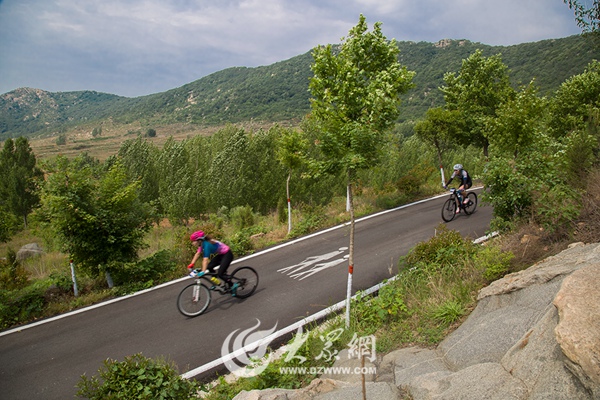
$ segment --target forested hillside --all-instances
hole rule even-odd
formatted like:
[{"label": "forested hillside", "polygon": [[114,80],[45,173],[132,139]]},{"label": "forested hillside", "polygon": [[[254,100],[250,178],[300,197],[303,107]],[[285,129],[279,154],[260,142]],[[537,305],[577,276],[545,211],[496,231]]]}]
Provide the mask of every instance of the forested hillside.
[{"label": "forested hillside", "polygon": [[[253,68],[237,67],[222,70],[180,87],[164,92],[136,98],[128,98],[90,91],[50,93],[39,89],[22,88],[0,96],[0,140],[22,136],[31,137],[43,134],[55,134],[82,123],[111,119],[118,123],[142,121],[152,124],[187,123],[208,126],[252,120],[259,121],[299,121],[309,110],[308,80],[311,75],[310,65],[313,60],[310,52],[271,65]],[[508,66],[513,85],[526,84],[535,79],[542,95],[552,92],[569,77],[582,72],[591,60],[600,58],[600,48],[589,38],[577,35],[565,38],[508,46],[490,46],[465,40],[444,40],[437,43],[419,42],[399,42],[401,63],[416,74],[414,81],[416,87],[404,96],[400,121],[420,119],[429,107],[442,105],[442,94],[437,88],[443,84],[444,73],[458,71],[463,60],[480,48],[485,56],[501,53],[503,62]]]}]

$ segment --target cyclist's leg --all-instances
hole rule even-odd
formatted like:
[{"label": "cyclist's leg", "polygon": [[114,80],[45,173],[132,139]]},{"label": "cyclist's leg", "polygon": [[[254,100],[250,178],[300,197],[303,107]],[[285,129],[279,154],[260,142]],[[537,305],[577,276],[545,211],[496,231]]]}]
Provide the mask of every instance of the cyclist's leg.
[{"label": "cyclist's leg", "polygon": [[468,204],[469,199],[468,198],[467,194],[467,190],[473,185],[469,183],[466,183],[463,187],[463,204]]},{"label": "cyclist's leg", "polygon": [[467,197],[466,196],[466,189],[467,189],[466,185],[460,185],[458,189],[462,198],[463,205],[464,203],[465,205],[468,201]]},{"label": "cyclist's leg", "polygon": [[[221,259],[221,255],[218,255],[210,259],[210,261],[206,269],[212,273],[216,272],[215,271],[215,268],[220,265]],[[220,272],[221,268],[219,266],[219,270],[217,272],[217,276],[220,276]]]},{"label": "cyclist's leg", "polygon": [[219,258],[220,266],[218,272],[218,277],[229,284],[231,284],[231,277],[227,274],[227,270],[233,260],[233,254],[230,249],[227,253],[218,255],[218,256],[214,258]]}]

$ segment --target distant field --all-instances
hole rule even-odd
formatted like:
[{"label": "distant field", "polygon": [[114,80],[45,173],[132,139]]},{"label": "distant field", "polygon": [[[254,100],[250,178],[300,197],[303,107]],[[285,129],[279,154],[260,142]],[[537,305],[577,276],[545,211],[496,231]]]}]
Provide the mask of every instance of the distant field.
[{"label": "distant field", "polygon": [[[149,128],[153,128],[156,132],[156,137],[146,139],[161,148],[171,135],[176,140],[181,140],[198,135],[211,135],[224,127],[202,127],[191,125],[178,124],[163,126],[141,127],[139,123],[126,125],[108,124],[102,123],[102,134],[92,137],[92,131],[98,125],[83,126],[66,132],[66,145],[57,145],[58,134],[48,137],[30,139],[30,145],[38,159],[50,159],[60,155],[72,158],[86,152],[91,156],[104,162],[108,157],[117,153],[124,141],[134,139],[139,135],[144,135]],[[252,123],[241,123],[235,125],[247,130],[269,129],[269,126]]]}]

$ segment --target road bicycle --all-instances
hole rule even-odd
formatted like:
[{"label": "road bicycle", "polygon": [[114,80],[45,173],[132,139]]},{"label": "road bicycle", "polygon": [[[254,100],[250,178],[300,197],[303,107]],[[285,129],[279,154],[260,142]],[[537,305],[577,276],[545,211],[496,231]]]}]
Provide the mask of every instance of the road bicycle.
[{"label": "road bicycle", "polygon": [[199,277],[190,275],[195,279],[195,282],[188,285],[182,289],[177,298],[177,307],[181,314],[190,317],[194,317],[203,313],[208,307],[211,301],[211,291],[219,292],[221,295],[230,294],[234,297],[241,299],[251,296],[256,290],[259,280],[258,273],[251,267],[247,266],[243,266],[236,269],[228,276],[231,280],[231,285],[228,283],[219,279],[216,272],[207,272]]},{"label": "road bicycle", "polygon": [[477,207],[477,197],[476,193],[472,192],[466,192],[467,203],[465,204],[463,203],[463,199],[458,190],[454,188],[450,188],[450,198],[444,202],[441,214],[442,214],[442,218],[445,222],[449,222],[453,220],[457,214],[457,204],[459,205],[460,209],[464,211],[466,215],[470,215],[475,212],[475,210]]}]

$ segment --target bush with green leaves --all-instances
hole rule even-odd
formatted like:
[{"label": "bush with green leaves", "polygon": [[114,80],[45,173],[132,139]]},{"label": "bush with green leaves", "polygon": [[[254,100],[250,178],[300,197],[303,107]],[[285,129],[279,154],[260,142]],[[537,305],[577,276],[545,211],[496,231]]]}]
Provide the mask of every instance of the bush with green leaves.
[{"label": "bush with green leaves", "polygon": [[29,321],[35,318],[42,316],[46,303],[45,294],[47,287],[47,282],[39,282],[33,285],[27,286],[21,289],[11,290],[0,289],[0,330],[20,323]]},{"label": "bush with green leaves", "polygon": [[253,245],[249,237],[252,235],[252,230],[248,229],[244,229],[234,233],[233,235],[227,238],[227,243],[230,247],[235,256],[240,256],[245,255],[251,253],[254,249]]},{"label": "bush with green leaves", "polygon": [[457,259],[460,260],[469,258],[476,250],[475,245],[469,240],[463,238],[459,232],[448,229],[446,225],[440,224],[436,229],[436,235],[427,241],[421,242],[414,246],[408,254],[402,258],[401,263],[403,269],[419,268],[436,269],[440,269],[446,266],[454,264]]},{"label": "bush with green leaves", "polygon": [[117,268],[112,268],[114,281],[118,285],[122,285],[136,283],[147,283],[147,286],[151,286],[157,282],[162,281],[177,270],[176,254],[171,250],[163,249],[142,260],[135,262],[124,263]]},{"label": "bush with green leaves", "polygon": [[229,214],[230,220],[235,228],[239,230],[250,227],[255,224],[255,217],[251,206],[246,205],[244,206],[239,206],[232,208]]},{"label": "bush with green leaves", "polygon": [[7,250],[5,259],[0,259],[0,289],[10,290],[23,288],[28,283],[28,274],[16,257],[16,252],[10,246]]},{"label": "bush with green leaves", "polygon": [[500,278],[509,272],[511,260],[514,258],[514,253],[503,251],[499,248],[495,246],[484,246],[474,257],[473,262],[476,267],[483,272],[483,276],[489,283]]},{"label": "bush with green leaves", "polygon": [[92,400],[127,399],[168,399],[181,400],[197,398],[198,384],[192,381],[181,378],[174,364],[160,359],[150,359],[138,353],[132,356],[125,357],[124,361],[120,362],[110,359],[105,360],[99,371],[99,376],[88,377],[83,375],[77,385],[78,389],[77,396]]},{"label": "bush with green leaves", "polygon": [[400,317],[408,312],[401,289],[393,285],[388,285],[380,289],[377,296],[373,297],[364,295],[360,292],[353,302],[351,309],[355,318],[352,318],[352,323],[357,330],[370,334],[375,333],[378,327]]},{"label": "bush with green leaves", "polygon": [[7,211],[0,204],[0,243],[9,241],[14,232],[16,231],[19,224],[18,218],[14,214]]}]

